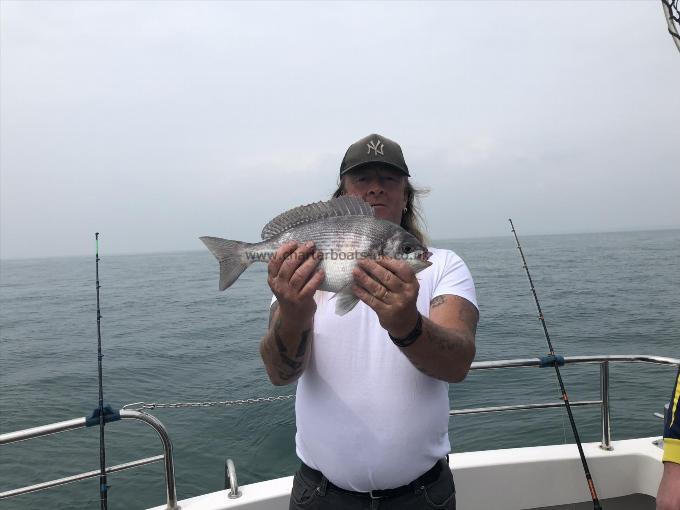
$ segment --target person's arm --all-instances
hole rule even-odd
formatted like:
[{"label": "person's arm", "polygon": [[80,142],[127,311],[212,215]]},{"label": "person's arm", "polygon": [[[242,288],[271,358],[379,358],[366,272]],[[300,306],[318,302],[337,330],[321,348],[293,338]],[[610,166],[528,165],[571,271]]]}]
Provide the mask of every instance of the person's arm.
[{"label": "person's arm", "polygon": [[663,475],[658,491],[656,502],[656,510],[680,510],[680,464],[669,461],[665,461]]},{"label": "person's arm", "polygon": [[[475,355],[475,336],[478,319],[478,311],[474,305],[462,297],[450,295],[442,295],[434,298],[430,304],[430,318],[422,317],[422,333],[412,344],[401,349],[415,367],[429,376],[449,382],[460,382],[465,378]],[[418,282],[412,269],[404,262],[393,259],[385,258],[377,261],[366,259],[359,262],[359,268],[353,272],[357,284],[353,288],[356,295],[376,312],[382,326],[395,338],[404,338],[415,328],[419,315],[416,305],[419,288]]]},{"label": "person's arm", "polygon": [[656,501],[656,506],[657,510],[680,510],[680,367],[676,378],[674,390],[671,399],[665,425],[664,436],[664,469],[663,476],[658,491]]},{"label": "person's arm", "polygon": [[[478,312],[475,306],[464,298],[452,295],[442,295],[434,298],[430,304],[430,318],[422,318],[423,330],[419,338],[411,345],[401,349],[415,367],[432,377],[454,383],[464,380],[474,359],[476,351],[475,342],[476,327],[478,320]],[[408,332],[402,335],[407,336]],[[392,335],[401,338],[396,334]]]},{"label": "person's arm", "polygon": [[275,385],[286,385],[294,382],[301,376],[309,361],[311,351],[313,318],[316,308],[313,295],[323,281],[324,275],[323,270],[315,271],[320,259],[314,256],[314,245],[310,243],[298,246],[297,243],[287,243],[279,249],[268,265],[268,284],[277,298],[270,310],[269,330],[260,342],[260,353],[270,380]]}]

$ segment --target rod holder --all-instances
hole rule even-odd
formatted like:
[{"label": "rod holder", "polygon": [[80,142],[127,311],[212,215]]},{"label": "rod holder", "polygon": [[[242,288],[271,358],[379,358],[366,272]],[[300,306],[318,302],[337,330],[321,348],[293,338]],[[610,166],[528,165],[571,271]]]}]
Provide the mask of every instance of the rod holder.
[{"label": "rod holder", "polygon": [[237,480],[236,471],[234,463],[232,459],[227,459],[225,463],[225,490],[230,488],[228,495],[228,499],[235,499],[241,497],[242,493],[239,488]]},{"label": "rod holder", "polygon": [[600,386],[601,408],[601,422],[602,436],[600,448],[604,450],[611,451],[613,448],[611,444],[610,416],[609,383],[609,361],[602,361],[600,364]]}]

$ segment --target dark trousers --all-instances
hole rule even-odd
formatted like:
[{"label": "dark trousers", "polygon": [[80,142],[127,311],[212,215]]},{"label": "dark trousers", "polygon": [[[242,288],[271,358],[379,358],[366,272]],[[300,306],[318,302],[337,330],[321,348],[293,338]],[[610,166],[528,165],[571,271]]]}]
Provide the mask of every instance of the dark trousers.
[{"label": "dark trousers", "polygon": [[295,474],[290,500],[289,510],[423,510],[431,509],[448,510],[456,510],[455,488],[452,474],[446,461],[442,459],[442,468],[438,476],[435,480],[425,484],[415,481],[397,495],[391,496],[372,498],[370,494],[347,491],[334,486],[323,475],[315,476],[310,476],[311,469],[306,467],[298,470]]}]

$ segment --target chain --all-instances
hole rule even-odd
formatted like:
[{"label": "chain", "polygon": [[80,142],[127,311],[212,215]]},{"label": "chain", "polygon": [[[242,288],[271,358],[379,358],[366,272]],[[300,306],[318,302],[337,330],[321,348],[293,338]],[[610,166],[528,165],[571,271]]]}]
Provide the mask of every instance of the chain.
[{"label": "chain", "polygon": [[149,409],[190,408],[225,407],[264,403],[270,403],[294,399],[296,395],[284,395],[282,396],[264,397],[243,399],[227,401],[190,402],[162,403],[153,403],[137,402],[124,405],[121,409],[131,409],[139,411]]}]

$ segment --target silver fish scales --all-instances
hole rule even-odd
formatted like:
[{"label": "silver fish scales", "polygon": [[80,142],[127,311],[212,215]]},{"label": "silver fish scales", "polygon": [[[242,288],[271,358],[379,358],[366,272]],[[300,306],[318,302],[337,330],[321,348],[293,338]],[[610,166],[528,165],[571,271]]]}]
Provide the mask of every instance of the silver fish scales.
[{"label": "silver fish scales", "polygon": [[375,217],[371,205],[354,196],[343,196],[326,202],[319,202],[295,208],[276,217],[264,227],[261,234],[263,241],[259,243],[248,243],[212,237],[200,237],[220,263],[220,290],[224,290],[233,284],[247,267],[253,262],[268,262],[282,245],[291,240],[301,243],[314,240],[316,250],[322,254],[322,260],[316,268],[325,270],[325,277],[319,289],[337,293],[336,312],[340,316],[350,311],[359,301],[351,290],[352,270],[360,258],[375,258],[387,256],[404,260],[417,272],[432,264],[426,260],[430,254],[420,241],[397,224]]}]

